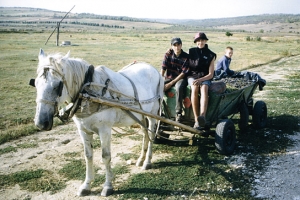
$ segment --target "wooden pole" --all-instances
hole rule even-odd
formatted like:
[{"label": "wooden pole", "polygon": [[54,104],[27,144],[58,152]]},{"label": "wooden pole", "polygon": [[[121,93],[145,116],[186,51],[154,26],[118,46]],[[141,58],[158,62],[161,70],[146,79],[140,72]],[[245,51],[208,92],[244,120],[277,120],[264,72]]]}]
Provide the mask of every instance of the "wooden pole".
[{"label": "wooden pole", "polygon": [[[57,28],[58,28],[60,27],[56,26],[52,33],[50,35],[45,43],[45,45],[46,45],[50,38]],[[62,21],[58,22],[60,26],[60,22],[64,21],[62,20],[65,19],[65,18],[75,6],[76,5],[74,5],[71,10],[67,13],[66,14],[61,20]],[[58,45],[58,40],[57,43]]]},{"label": "wooden pole", "polygon": [[59,32],[60,22],[57,22],[57,33],[56,46],[59,46]]},{"label": "wooden pole", "polygon": [[80,98],[93,101],[94,102],[122,109],[131,111],[154,118],[163,122],[179,127],[188,131],[195,134],[199,134],[203,133],[199,130],[195,129],[191,127],[177,122],[160,116],[155,114],[150,113],[140,109],[127,106],[124,105],[120,103],[106,100],[101,98],[93,97],[87,94],[80,94],[79,97]]}]

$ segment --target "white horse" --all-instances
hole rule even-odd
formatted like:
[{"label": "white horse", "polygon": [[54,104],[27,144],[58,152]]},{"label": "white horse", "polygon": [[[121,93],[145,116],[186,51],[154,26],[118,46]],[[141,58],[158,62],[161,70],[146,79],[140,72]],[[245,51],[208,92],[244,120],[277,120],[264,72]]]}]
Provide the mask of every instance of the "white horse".
[{"label": "white horse", "polygon": [[[93,74],[93,68],[85,61],[81,59],[69,58],[69,51],[65,56],[58,54],[46,55],[41,48],[39,55],[39,62],[37,71],[38,77],[31,83],[37,90],[35,124],[40,130],[51,130],[53,123],[53,118],[57,113],[58,109],[62,108],[71,103],[77,104],[80,100],[79,93],[86,93],[106,99],[123,103],[133,107],[142,109],[153,114],[158,114],[163,93],[163,78],[155,68],[145,63],[135,63],[115,72],[103,66],[96,67]],[[127,113],[119,108],[104,105],[85,100],[82,101],[77,111],[73,108],[74,114],[72,118],[76,124],[84,146],[86,165],[86,177],[84,183],[79,187],[78,196],[88,195],[91,191],[91,183],[94,179],[93,160],[93,151],[92,146],[93,134],[97,134],[100,136],[102,151],[102,161],[105,165],[106,173],[106,178],[101,195],[107,196],[113,193],[111,163],[111,129],[115,126],[128,126],[136,123],[136,119],[141,120],[138,122],[143,122],[143,116],[136,113]],[[155,119],[148,117],[148,127],[151,132],[144,128],[143,129],[144,134],[141,154],[136,163],[137,166],[142,166],[143,170],[151,168],[152,148],[152,140],[155,137],[154,132]]]}]

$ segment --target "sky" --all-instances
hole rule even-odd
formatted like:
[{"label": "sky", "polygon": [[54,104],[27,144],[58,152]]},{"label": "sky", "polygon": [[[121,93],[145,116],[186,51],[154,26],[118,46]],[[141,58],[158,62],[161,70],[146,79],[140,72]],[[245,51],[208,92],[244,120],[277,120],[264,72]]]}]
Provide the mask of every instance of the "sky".
[{"label": "sky", "polygon": [[26,7],[41,8],[58,11],[63,11],[67,12],[75,5],[74,9],[70,12],[75,13],[92,13],[101,15],[124,16],[138,18],[153,18],[176,19],[197,19],[222,18],[244,16],[264,14],[276,14],[280,13],[287,14],[300,14],[300,0],[0,0],[0,7]]}]

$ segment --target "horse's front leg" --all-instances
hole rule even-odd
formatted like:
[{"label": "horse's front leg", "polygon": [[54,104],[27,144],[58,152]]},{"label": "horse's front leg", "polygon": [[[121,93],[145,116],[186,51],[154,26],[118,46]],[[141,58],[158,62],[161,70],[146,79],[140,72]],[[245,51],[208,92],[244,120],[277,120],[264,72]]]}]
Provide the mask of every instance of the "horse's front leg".
[{"label": "horse's front leg", "polygon": [[138,160],[137,161],[136,166],[142,166],[142,169],[146,170],[151,168],[152,166],[151,160],[152,158],[152,148],[153,144],[152,140],[154,139],[154,130],[155,120],[150,118],[148,119],[149,125],[149,130],[153,131],[151,132],[145,129],[143,129],[144,134],[143,137],[143,141],[141,154]]},{"label": "horse's front leg", "polygon": [[111,168],[111,127],[103,127],[99,130],[101,130],[101,133],[99,133],[101,142],[102,152],[102,162],[104,163],[106,171],[106,179],[102,189],[101,196],[108,196],[112,194],[113,192],[112,179],[113,181],[113,174]]},{"label": "horse's front leg", "polygon": [[93,135],[86,134],[84,131],[80,130],[79,131],[83,143],[84,149],[85,158],[86,164],[86,177],[84,182],[80,187],[78,191],[78,196],[85,196],[91,193],[91,183],[94,179],[93,162],[93,151],[92,147]]}]

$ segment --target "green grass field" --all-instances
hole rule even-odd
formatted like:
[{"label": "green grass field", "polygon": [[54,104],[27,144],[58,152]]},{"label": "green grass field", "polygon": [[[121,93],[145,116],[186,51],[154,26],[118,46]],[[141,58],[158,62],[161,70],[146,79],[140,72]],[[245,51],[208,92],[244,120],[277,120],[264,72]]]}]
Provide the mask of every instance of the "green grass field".
[{"label": "green grass field", "polygon": [[[72,42],[73,46],[56,46],[56,41],[54,35],[45,46],[45,43],[51,32],[39,33],[0,33],[1,64],[0,68],[1,72],[0,77],[2,94],[0,98],[1,107],[0,126],[1,134],[10,131],[26,124],[31,124],[34,116],[35,108],[35,90],[27,85],[30,78],[35,78],[35,73],[38,62],[38,52],[41,47],[48,53],[62,52],[66,54],[70,50],[72,57],[82,58],[95,66],[100,65],[104,65],[114,70],[117,70],[134,61],[142,61],[150,63],[159,70],[161,65],[163,55],[170,46],[170,39],[175,36],[181,37],[183,41],[183,49],[187,51],[189,48],[194,46],[192,40],[194,32],[161,33],[133,32],[91,33],[67,33],[61,32],[60,37],[61,41],[67,40]],[[266,36],[262,37],[262,41],[246,41],[246,36],[256,37],[254,34],[240,33],[235,34],[231,37],[226,37],[224,33],[218,32],[207,32],[209,39],[208,45],[220,58],[223,54],[225,46],[231,46],[235,49],[231,68],[235,70],[242,70],[266,63],[287,56],[300,54],[299,40],[294,36],[288,37],[276,36],[270,37]]]}]

